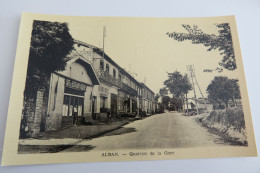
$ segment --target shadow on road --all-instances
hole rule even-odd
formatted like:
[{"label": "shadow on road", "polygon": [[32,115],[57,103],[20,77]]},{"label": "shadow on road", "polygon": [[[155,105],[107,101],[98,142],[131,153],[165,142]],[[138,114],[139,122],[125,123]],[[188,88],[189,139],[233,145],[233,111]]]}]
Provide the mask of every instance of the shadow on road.
[{"label": "shadow on road", "polygon": [[[97,146],[87,145],[73,144],[75,145],[18,145],[18,153],[21,154],[40,153],[48,153],[67,152],[86,152],[91,150],[95,148]],[[114,130],[104,133],[100,135],[92,136],[92,138],[95,138],[107,136],[120,135],[128,133],[136,132],[137,130],[134,128],[121,127],[116,130]]]},{"label": "shadow on road", "polygon": [[120,127],[119,129],[106,133],[100,136],[101,137],[107,136],[120,135],[128,133],[136,132],[136,129],[134,128],[124,127]]},{"label": "shadow on road", "polygon": [[[76,152],[87,151],[91,150],[95,148],[95,146],[87,145],[18,145],[18,153],[21,154],[39,153],[55,153],[60,152],[66,150],[64,151]],[[68,149],[70,150],[67,150]]]},{"label": "shadow on road", "polygon": [[95,148],[95,146],[89,145],[74,145],[74,146],[67,149],[68,150],[63,150],[63,152],[86,152],[91,150]]}]

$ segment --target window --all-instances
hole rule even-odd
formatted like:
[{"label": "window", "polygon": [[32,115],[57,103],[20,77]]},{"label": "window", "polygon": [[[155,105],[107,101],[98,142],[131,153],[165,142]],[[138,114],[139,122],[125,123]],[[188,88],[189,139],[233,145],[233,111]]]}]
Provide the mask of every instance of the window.
[{"label": "window", "polygon": [[104,70],[104,61],[102,60],[100,60],[100,70]]},{"label": "window", "polygon": [[78,116],[82,116],[83,115],[83,111],[84,99],[80,97],[72,96],[68,95],[64,95],[63,110],[63,116],[73,116],[73,112],[75,115],[75,112]]},{"label": "window", "polygon": [[106,97],[100,97],[100,108],[105,108],[106,106]]},{"label": "window", "polygon": [[70,100],[70,96],[64,95],[63,109],[63,116],[68,116],[68,109],[69,111],[68,107],[69,109]]},{"label": "window", "polygon": [[113,77],[116,78],[116,71],[117,70],[113,69]]},{"label": "window", "polygon": [[105,70],[108,74],[109,72],[109,64],[106,64],[106,70]]},{"label": "window", "polygon": [[120,73],[119,76],[119,80],[122,81],[122,77]]}]

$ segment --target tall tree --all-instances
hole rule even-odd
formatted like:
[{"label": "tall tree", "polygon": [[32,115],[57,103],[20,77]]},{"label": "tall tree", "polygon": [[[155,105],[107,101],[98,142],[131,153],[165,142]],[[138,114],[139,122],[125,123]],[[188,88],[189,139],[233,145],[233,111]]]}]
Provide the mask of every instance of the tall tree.
[{"label": "tall tree", "polygon": [[162,96],[162,106],[163,104],[164,108],[169,109],[169,105],[171,98],[168,96]]},{"label": "tall tree", "polygon": [[170,104],[171,107],[169,108],[172,110],[178,111],[182,110],[182,103],[183,105],[182,100],[181,98],[173,97],[172,99],[171,97]]},{"label": "tall tree", "polygon": [[164,88],[160,88],[159,93],[162,97],[163,96],[168,95],[168,91],[167,88],[163,87]]},{"label": "tall tree", "polygon": [[182,79],[183,77],[180,72],[176,71],[172,73],[168,73],[168,79],[164,81],[164,84],[171,94],[173,94],[173,96],[180,97],[183,92],[182,91]]},{"label": "tall tree", "polygon": [[229,91],[229,95],[231,100],[232,100],[234,106],[238,106],[237,105],[236,99],[240,99],[241,97],[240,90],[239,86],[238,81],[237,79],[230,79],[226,82],[228,83],[226,84]]},{"label": "tall tree", "polygon": [[183,86],[182,90],[185,95],[186,99],[187,113],[188,114],[189,113],[188,108],[189,110],[188,105],[188,96],[187,95],[190,90],[192,90],[192,86],[189,81],[188,76],[189,75],[185,74],[182,79],[182,88]]},{"label": "tall tree", "polygon": [[33,31],[32,29],[30,48],[28,65],[27,76],[25,91],[25,96],[32,97],[35,93],[39,87],[43,87],[46,85],[46,81],[50,74],[55,71],[64,70],[66,65],[67,58],[66,57],[73,49],[74,42],[72,37],[69,31],[68,24],[66,23],[53,22],[41,21],[36,21],[36,19],[33,23]]},{"label": "tall tree", "polygon": [[[209,51],[218,49],[223,57],[219,65],[228,70],[234,70],[237,68],[234,51],[232,40],[231,30],[229,24],[227,23],[220,23],[222,24],[218,24],[215,26],[219,29],[218,31],[219,35],[212,34],[208,34],[199,29],[197,25],[189,26],[191,25],[182,25],[188,33],[178,33],[176,32],[166,33],[169,37],[181,42],[187,40],[191,40],[193,45],[194,44],[202,44],[209,49],[206,50]],[[224,69],[217,68],[218,71],[222,71]]]},{"label": "tall tree", "polygon": [[[181,98],[183,103],[183,108],[186,108],[184,107],[185,103],[185,99],[187,105],[187,96],[188,92],[192,89],[192,87],[188,79],[188,77],[185,73],[184,77],[180,72],[176,71],[172,73],[168,73],[168,79],[164,81],[164,84],[166,87],[170,92],[173,96],[174,97]],[[187,107],[188,109],[188,104]]]},{"label": "tall tree", "polygon": [[160,88],[159,92],[160,93],[156,95],[155,99],[158,98],[157,101],[159,98],[160,96],[161,98],[161,100],[163,108],[166,109],[167,108],[168,110],[168,106],[170,101],[170,97],[168,95],[168,91],[166,87],[162,87],[164,88]]},{"label": "tall tree", "polygon": [[235,99],[237,99],[241,98],[240,93],[239,85],[238,84],[238,80],[234,79],[228,79],[227,77],[221,76],[217,76],[219,77],[215,77],[208,86],[207,89],[209,102],[210,100],[212,103],[216,103],[220,106],[223,102],[227,108],[229,105],[228,103],[231,99],[236,107],[236,105]]},{"label": "tall tree", "polygon": [[158,102],[160,95],[157,93],[154,98],[156,102]]}]

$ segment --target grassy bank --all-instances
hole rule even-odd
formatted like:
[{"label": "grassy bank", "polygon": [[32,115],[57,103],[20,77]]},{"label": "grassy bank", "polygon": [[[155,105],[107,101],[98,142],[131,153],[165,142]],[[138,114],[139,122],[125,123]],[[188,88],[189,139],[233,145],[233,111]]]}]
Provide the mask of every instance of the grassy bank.
[{"label": "grassy bank", "polygon": [[201,118],[200,117],[200,121],[203,125],[204,126],[208,128],[212,131],[222,136],[225,140],[229,141],[238,145],[247,145],[247,139],[245,126],[244,115],[242,108],[234,107],[232,108],[228,108],[224,110],[215,110],[211,111],[211,113]]}]

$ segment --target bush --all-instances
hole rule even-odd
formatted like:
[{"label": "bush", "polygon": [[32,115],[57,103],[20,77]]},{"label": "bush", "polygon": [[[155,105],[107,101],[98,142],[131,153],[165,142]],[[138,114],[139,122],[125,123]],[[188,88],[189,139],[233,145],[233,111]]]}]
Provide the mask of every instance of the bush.
[{"label": "bush", "polygon": [[237,130],[241,131],[241,129],[245,129],[245,125],[244,114],[242,108],[228,108],[226,112],[227,112],[227,119],[230,124],[228,125],[234,126]]},{"label": "bush", "polygon": [[228,108],[224,110],[214,110],[207,116],[199,120],[202,124],[212,130],[217,134],[222,136],[224,140],[231,142],[232,142],[232,144],[243,146],[247,146],[247,137],[245,124],[244,115],[243,111],[241,107],[234,107],[232,108]]},{"label": "bush", "polygon": [[210,114],[206,119],[207,123],[212,124],[218,123],[223,125],[227,128],[229,128],[231,126],[232,126],[237,130],[238,130],[240,133],[242,129],[246,129],[245,128],[244,114],[242,108],[234,107],[232,108],[228,108],[225,110],[213,110]]}]

